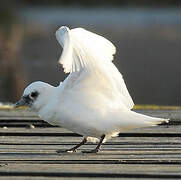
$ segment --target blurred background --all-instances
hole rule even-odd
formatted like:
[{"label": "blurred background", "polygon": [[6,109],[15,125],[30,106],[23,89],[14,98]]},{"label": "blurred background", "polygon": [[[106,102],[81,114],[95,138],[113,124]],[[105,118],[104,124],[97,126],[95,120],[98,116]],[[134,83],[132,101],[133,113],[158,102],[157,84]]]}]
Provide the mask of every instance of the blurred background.
[{"label": "blurred background", "polygon": [[181,105],[181,83],[179,79],[181,72],[180,68],[181,62],[181,0],[152,0],[148,1],[142,0],[86,0],[77,1],[73,0],[12,0],[1,0],[0,13],[0,102],[14,102],[18,100],[22,94],[23,90],[29,83],[39,80],[44,81],[56,86],[67,76],[63,72],[62,67],[57,62],[62,50],[55,38],[55,32],[60,26],[65,25],[71,28],[78,27],[82,27],[104,36],[113,42],[117,46],[117,51],[114,62],[122,74],[132,97],[136,104],[176,105]]}]

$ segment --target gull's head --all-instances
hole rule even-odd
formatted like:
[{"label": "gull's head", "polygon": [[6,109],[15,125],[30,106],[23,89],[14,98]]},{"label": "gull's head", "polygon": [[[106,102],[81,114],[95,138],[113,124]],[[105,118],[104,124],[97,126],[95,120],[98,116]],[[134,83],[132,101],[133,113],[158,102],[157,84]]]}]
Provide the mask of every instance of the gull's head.
[{"label": "gull's head", "polygon": [[52,86],[47,83],[41,82],[42,81],[32,82],[29,86],[28,85],[25,89],[21,98],[15,105],[15,107],[26,106],[27,106],[35,110],[39,110],[48,103],[49,97],[50,97],[52,92],[53,86]]}]

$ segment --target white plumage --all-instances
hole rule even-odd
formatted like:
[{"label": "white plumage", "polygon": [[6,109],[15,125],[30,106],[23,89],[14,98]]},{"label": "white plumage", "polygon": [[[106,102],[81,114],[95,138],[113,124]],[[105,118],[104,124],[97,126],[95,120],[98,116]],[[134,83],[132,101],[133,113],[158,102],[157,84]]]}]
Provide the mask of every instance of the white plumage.
[{"label": "white plumage", "polygon": [[[96,91],[96,93],[100,93],[105,95],[105,98],[109,98],[111,104],[115,103],[121,104],[131,109],[134,104],[129,94],[121,74],[120,73],[115,66],[111,61],[113,60],[113,55],[115,54],[116,50],[115,46],[109,41],[103,37],[90,32],[82,28],[77,28],[70,30],[66,27],[62,26],[56,33],[57,39],[63,48],[63,52],[61,57],[59,61],[63,66],[65,73],[71,73],[70,76],[72,77],[76,77],[76,81],[73,82],[69,80],[69,83],[77,87],[78,83],[81,91],[86,91],[86,93],[90,93],[87,91]],[[81,75],[81,83],[78,79],[76,74]],[[81,88],[83,84],[84,88]],[[97,99],[95,95],[94,98]],[[87,89],[92,88],[89,90]]]},{"label": "white plumage", "polygon": [[114,45],[108,40],[103,37],[88,31],[82,28],[69,29],[68,27],[63,26],[57,30],[56,35],[57,40],[63,48],[63,51],[59,61],[63,66],[65,73],[70,73],[66,79],[58,87],[54,87],[41,82],[37,82],[33,83],[25,89],[23,97],[26,97],[33,92],[38,92],[39,96],[35,99],[33,99],[32,107],[38,110],[41,118],[53,124],[62,126],[74,132],[81,134],[86,138],[98,139],[104,135],[106,136],[101,139],[105,140],[117,135],[119,133],[135,128],[150,126],[155,125],[167,120],[159,118],[150,117],[145,115],[139,114],[131,110],[134,105],[133,101],[128,91],[121,74],[112,62],[116,49]]}]

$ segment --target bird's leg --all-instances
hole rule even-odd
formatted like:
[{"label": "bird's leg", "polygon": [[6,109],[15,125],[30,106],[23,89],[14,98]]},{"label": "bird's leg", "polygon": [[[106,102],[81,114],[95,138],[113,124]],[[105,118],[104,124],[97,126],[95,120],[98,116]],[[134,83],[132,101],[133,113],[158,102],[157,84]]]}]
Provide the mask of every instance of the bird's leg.
[{"label": "bird's leg", "polygon": [[96,153],[101,150],[101,145],[105,137],[105,135],[102,135],[100,140],[96,148],[90,151],[82,151],[82,153]]},{"label": "bird's leg", "polygon": [[85,138],[81,141],[83,142],[81,142],[74,147],[70,149],[66,150],[58,150],[55,152],[59,153],[64,152],[68,152],[73,153],[71,152],[76,152],[77,148],[78,148],[83,145],[87,142],[87,138]]}]

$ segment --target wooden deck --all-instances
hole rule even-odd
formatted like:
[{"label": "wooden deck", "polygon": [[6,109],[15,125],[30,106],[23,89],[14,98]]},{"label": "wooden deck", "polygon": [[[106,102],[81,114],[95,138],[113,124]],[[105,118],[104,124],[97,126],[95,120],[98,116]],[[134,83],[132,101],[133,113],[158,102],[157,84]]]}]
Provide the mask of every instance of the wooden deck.
[{"label": "wooden deck", "polygon": [[54,127],[41,120],[34,115],[28,114],[16,113],[16,115],[11,114],[11,110],[6,112],[0,112],[0,179],[14,179],[18,180],[27,179],[39,180],[56,179],[101,179],[99,178],[106,179],[137,179],[181,179],[181,115],[179,111],[148,111],[144,113],[164,117],[171,117],[172,119],[169,125],[161,125],[156,127],[137,129],[136,130],[120,134],[119,137],[111,139],[103,145],[103,151],[97,154],[85,154],[81,153],[81,150],[93,149],[95,144],[88,143],[81,148],[77,153],[63,153],[57,154],[56,149],[66,149],[71,147],[80,142],[81,136],[60,127]]}]

